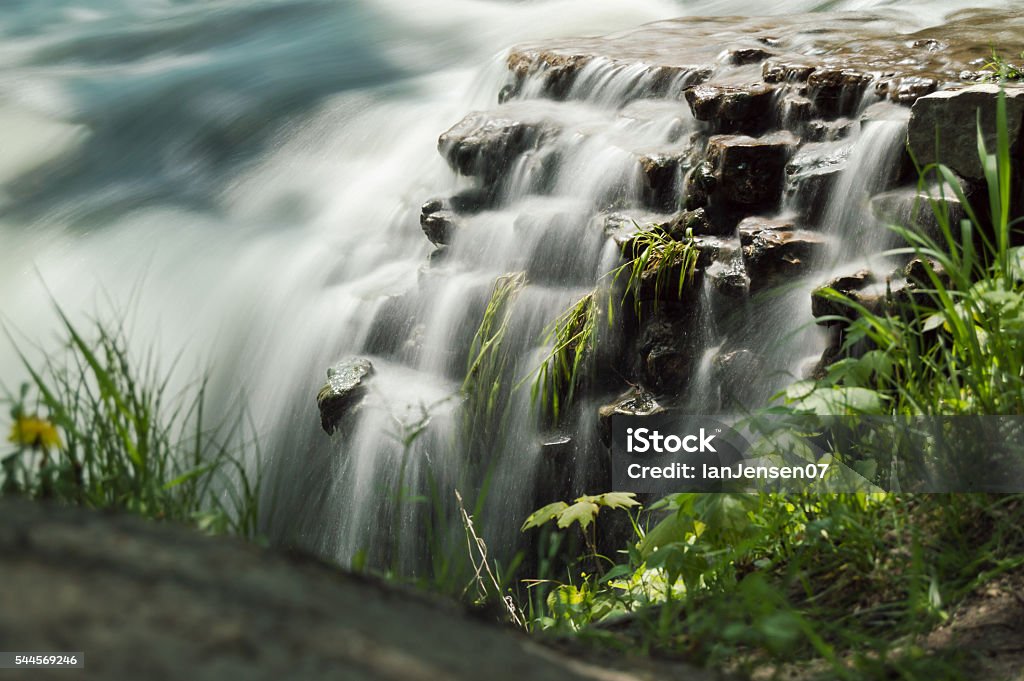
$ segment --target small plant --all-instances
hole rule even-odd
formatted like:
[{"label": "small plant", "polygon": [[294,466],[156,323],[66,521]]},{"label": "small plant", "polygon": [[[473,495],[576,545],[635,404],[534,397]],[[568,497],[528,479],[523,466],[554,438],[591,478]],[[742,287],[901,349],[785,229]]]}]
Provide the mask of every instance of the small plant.
[{"label": "small plant", "polygon": [[67,340],[60,352],[48,355],[39,365],[29,360],[8,332],[31,380],[8,398],[12,423],[9,439],[15,450],[2,458],[3,492],[93,507],[122,509],[151,518],[190,522],[209,532],[230,532],[252,538],[257,533],[259,474],[247,466],[238,447],[255,444],[242,438],[247,423],[240,415],[235,422],[209,427],[206,418],[206,384],[203,380],[181,395],[169,395],[168,376],[161,376],[152,355],[137,365],[128,349],[123,326],[96,322],[89,339],[56,307]]},{"label": "small plant", "polygon": [[686,286],[693,281],[699,258],[699,252],[689,231],[686,240],[677,241],[659,227],[641,231],[623,247],[623,256],[629,260],[612,272],[613,282],[617,282],[621,276],[626,275],[622,304],[631,296],[635,313],[639,318],[642,308],[641,289],[653,281],[653,298],[659,301],[667,290],[673,292],[677,300],[681,300]]},{"label": "small plant", "polygon": [[552,349],[538,368],[531,390],[532,402],[539,403],[542,413],[548,414],[555,424],[559,423],[564,407],[571,403],[582,378],[582,370],[586,362],[592,355],[596,340],[597,318],[598,309],[595,290],[576,302],[549,326],[543,343],[552,345]]},{"label": "small plant", "polygon": [[[983,82],[1001,82],[1020,80],[1024,79],[1024,67],[1012,64],[1004,59],[993,47],[991,59],[983,65],[982,71],[986,72],[980,80]],[[1024,51],[1018,56],[1024,61]]]}]

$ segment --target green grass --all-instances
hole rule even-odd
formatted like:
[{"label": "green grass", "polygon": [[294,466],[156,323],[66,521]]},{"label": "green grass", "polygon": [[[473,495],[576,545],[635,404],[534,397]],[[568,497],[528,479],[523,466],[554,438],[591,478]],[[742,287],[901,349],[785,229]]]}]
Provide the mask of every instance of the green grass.
[{"label": "green grass", "polygon": [[466,398],[464,410],[464,431],[471,446],[487,447],[503,432],[509,393],[512,388],[510,373],[511,356],[503,343],[509,328],[511,307],[526,284],[526,274],[519,272],[504,275],[496,279],[470,349],[462,391]]},{"label": "green grass", "polygon": [[195,381],[183,394],[170,394],[170,373],[162,374],[152,352],[137,363],[129,349],[123,323],[94,322],[86,332],[78,327],[57,306],[64,342],[61,348],[38,361],[30,360],[11,334],[7,333],[30,379],[16,394],[7,394],[12,422],[9,442],[13,450],[2,457],[3,492],[95,508],[120,509],[151,518],[194,524],[208,532],[229,532],[250,538],[257,536],[259,472],[247,466],[244,448],[250,450],[252,462],[260,460],[250,426],[241,415],[226,423],[210,424],[207,419],[206,380]]},{"label": "green grass", "polygon": [[592,291],[574,303],[550,324],[545,334],[544,343],[552,348],[539,367],[533,382],[531,392],[532,401],[540,406],[541,412],[552,424],[557,425],[563,416],[565,407],[572,403],[581,382],[587,361],[592,357],[596,338],[598,310],[597,291]]},{"label": "green grass", "polygon": [[699,257],[699,252],[690,235],[683,241],[675,240],[662,229],[652,228],[641,231],[623,247],[623,255],[628,261],[611,273],[613,282],[618,282],[624,275],[625,279],[622,304],[631,298],[634,311],[637,317],[641,316],[644,290],[651,286],[654,300],[661,301],[668,294],[673,294],[676,300],[682,300],[685,289],[693,281]]}]

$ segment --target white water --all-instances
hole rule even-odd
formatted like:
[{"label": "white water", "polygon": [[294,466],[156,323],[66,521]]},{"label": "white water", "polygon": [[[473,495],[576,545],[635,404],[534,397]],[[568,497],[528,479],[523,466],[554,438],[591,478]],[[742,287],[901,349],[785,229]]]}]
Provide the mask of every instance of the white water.
[{"label": "white water", "polygon": [[[420,203],[464,187],[435,152],[436,136],[471,110],[492,108],[505,81],[503,55],[509,45],[528,40],[616,31],[681,14],[742,14],[750,4],[727,0],[688,4],[661,0],[567,0],[519,3],[448,0],[438,3],[269,0],[63,2],[0,9],[0,287],[3,321],[28,343],[53,348],[55,322],[49,295],[79,320],[106,306],[130,311],[134,348],[157,346],[167,365],[182,351],[180,385],[205,366],[212,366],[214,395],[225,403],[243,399],[260,430],[269,470],[267,531],[277,540],[295,542],[344,561],[385,533],[398,537],[407,569],[426,548],[413,504],[391,505],[403,451],[387,434],[418,417],[420,405],[433,405],[434,423],[409,462],[408,477],[416,480],[428,464],[444,486],[457,484],[462,470],[458,452],[446,451],[456,427],[451,399],[461,381],[465,349],[495,276],[524,268],[536,283],[519,298],[514,326],[523,370],[538,356],[532,345],[545,324],[607,271],[606,244],[585,224],[594,208],[612,199],[628,202],[639,192],[633,150],[667,147],[691,123],[684,107],[619,107],[630,97],[635,74],[594,71],[579,87],[590,90],[555,112],[567,132],[548,153],[560,154],[560,171],[552,187],[537,186],[535,167],[525,163],[507,182],[502,203],[480,216],[439,271],[421,279],[420,271],[431,248],[417,225]],[[320,431],[313,397],[328,365],[347,354],[376,354],[375,408],[367,408],[352,438],[332,441]],[[509,437],[496,457],[494,499],[508,525],[491,530],[501,545],[535,501],[529,491],[541,463],[526,390],[520,390]],[[829,6],[831,10],[913,5],[915,21],[927,24],[961,3],[850,1]],[[12,389],[25,375],[6,345],[0,355],[0,382]],[[787,2],[770,7],[774,13],[814,10],[821,2]],[[415,310],[427,322],[413,334],[395,321]],[[405,310],[377,313],[406,292]],[[524,215],[533,227],[513,230]]]}]

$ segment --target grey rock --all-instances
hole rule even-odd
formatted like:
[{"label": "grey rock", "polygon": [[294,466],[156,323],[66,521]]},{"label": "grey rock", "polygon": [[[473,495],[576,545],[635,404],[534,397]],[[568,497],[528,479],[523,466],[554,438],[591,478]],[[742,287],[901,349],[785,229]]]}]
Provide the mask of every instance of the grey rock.
[{"label": "grey rock", "polygon": [[343,418],[365,397],[367,390],[367,381],[374,373],[374,368],[371,362],[364,358],[352,357],[337,363],[327,371],[327,381],[317,394],[317,401],[323,430],[329,434],[333,433],[339,426]]},{"label": "grey rock", "polygon": [[[938,161],[948,166],[962,177],[972,180],[979,180],[984,178],[977,151],[977,128],[979,111],[981,125],[986,145],[990,152],[995,150],[996,132],[996,107],[999,85],[974,85],[958,90],[947,90],[933,93],[919,98],[913,104],[908,131],[908,143],[911,152],[921,166]],[[1015,155],[1021,148],[1021,129],[1024,122],[1024,86],[1006,86],[1007,119],[1010,144]]]}]

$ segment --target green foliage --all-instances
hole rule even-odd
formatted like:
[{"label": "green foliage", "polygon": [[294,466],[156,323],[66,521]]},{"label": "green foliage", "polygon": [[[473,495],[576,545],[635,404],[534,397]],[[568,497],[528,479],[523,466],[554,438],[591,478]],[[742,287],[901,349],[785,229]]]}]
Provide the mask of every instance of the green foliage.
[{"label": "green foliage", "polygon": [[[210,532],[230,532],[252,538],[257,534],[259,471],[251,472],[238,448],[249,426],[240,416],[231,422],[210,426],[206,420],[206,381],[201,381],[182,395],[169,395],[168,376],[162,376],[152,354],[136,365],[128,349],[124,326],[95,322],[88,337],[57,307],[66,341],[62,349],[37,363],[30,361],[12,337],[11,341],[31,379],[15,396],[8,396],[13,423],[10,438],[15,450],[2,458],[3,492],[36,498],[51,499],[89,507],[122,509],[151,518],[193,523]],[[244,445],[256,447],[251,438]]]},{"label": "green foliage", "polygon": [[662,229],[655,227],[640,231],[623,249],[623,256],[627,258],[627,262],[612,272],[613,281],[617,282],[622,276],[626,276],[622,304],[631,296],[635,314],[640,317],[642,308],[641,288],[653,285],[653,298],[660,301],[666,292],[672,292],[678,300],[682,299],[685,288],[694,278],[699,257],[699,252],[690,233],[683,241],[677,241]]},{"label": "green foliage", "polygon": [[[1010,63],[1004,58],[993,48],[990,61],[986,62],[982,68],[983,72],[987,72],[981,80],[984,82],[1001,82],[1021,80],[1024,79],[1024,67]],[[1021,51],[1020,58],[1024,61],[1024,52]]]},{"label": "green foliage", "polygon": [[[821,678],[846,679],[881,678],[930,679],[936,669],[944,671],[940,678],[959,678],[952,662],[923,654],[912,642],[948,617],[949,605],[994,576],[1024,567],[1024,538],[1018,529],[1024,517],[1024,495],[899,496],[882,494],[786,495],[764,494],[676,494],[665,498],[644,511],[635,527],[635,540],[621,554],[621,562],[602,573],[572,573],[547,594],[544,614],[533,619],[534,628],[572,632],[585,641],[681,658],[719,668],[780,670],[817,661],[826,665]],[[996,528],[992,533],[978,532],[981,527]]]},{"label": "green foliage", "polygon": [[635,493],[610,492],[597,495],[585,495],[580,497],[571,505],[561,501],[546,505],[532,513],[523,524],[522,530],[539,527],[552,520],[556,520],[559,528],[566,528],[575,523],[579,525],[582,530],[586,530],[589,525],[594,522],[601,508],[618,509],[626,509],[640,505],[635,499]]},{"label": "green foliage", "polygon": [[596,339],[597,317],[596,291],[585,295],[551,323],[545,333],[544,344],[552,346],[551,352],[543,360],[536,373],[531,391],[532,401],[539,404],[542,411],[557,425],[562,415],[564,407],[571,403],[582,378],[582,371],[588,359],[592,356]]}]

